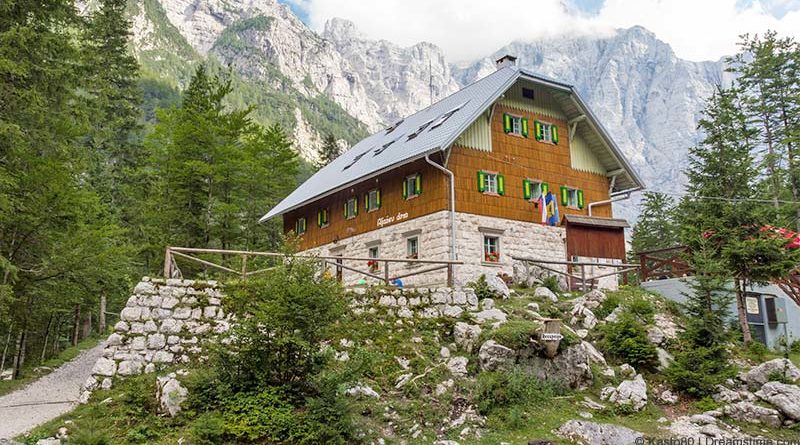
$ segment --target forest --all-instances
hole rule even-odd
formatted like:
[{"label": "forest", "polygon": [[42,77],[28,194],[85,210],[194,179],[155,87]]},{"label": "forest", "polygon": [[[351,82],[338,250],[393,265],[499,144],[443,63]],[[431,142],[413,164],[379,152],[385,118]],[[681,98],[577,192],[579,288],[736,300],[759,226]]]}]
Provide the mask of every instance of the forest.
[{"label": "forest", "polygon": [[57,0],[44,2],[12,1],[0,4],[0,273],[0,369],[10,369],[5,378],[18,377],[95,333],[104,333],[140,277],[160,272],[166,245],[233,249],[274,250],[282,240],[277,223],[258,224],[258,218],[297,185],[298,180],[310,168],[297,155],[285,130],[278,125],[263,126],[252,121],[253,107],[233,108],[226,103],[234,88],[229,69],[200,65],[183,91],[142,75],[129,47],[129,22],[125,16],[126,0],[105,0],[87,14],[79,14],[73,1]]}]

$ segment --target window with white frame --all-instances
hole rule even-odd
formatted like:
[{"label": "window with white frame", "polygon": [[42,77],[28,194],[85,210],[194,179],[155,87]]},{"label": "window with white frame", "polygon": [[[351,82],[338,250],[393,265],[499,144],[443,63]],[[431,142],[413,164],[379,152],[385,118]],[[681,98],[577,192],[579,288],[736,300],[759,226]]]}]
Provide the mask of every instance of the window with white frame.
[{"label": "window with white frame", "polygon": [[367,211],[371,211],[378,210],[381,204],[380,199],[380,189],[372,189],[367,194],[367,201],[366,205],[367,207]]},{"label": "window with white frame", "polygon": [[419,251],[419,238],[416,236],[407,238],[406,242],[407,252],[407,258],[414,259],[418,259]]},{"label": "window with white frame", "polygon": [[498,193],[498,178],[496,173],[485,173],[484,193]]},{"label": "window with white frame", "polygon": [[379,247],[377,246],[373,246],[368,249],[368,257],[371,258],[379,258]]},{"label": "window with white frame", "polygon": [[572,188],[568,188],[567,193],[567,206],[570,207],[579,207],[578,190]]},{"label": "window with white frame", "polygon": [[522,118],[519,116],[510,115],[511,121],[511,129],[510,134],[522,135]]},{"label": "window with white frame", "polygon": [[408,175],[404,180],[403,185],[403,195],[404,199],[412,198],[418,196],[421,192],[421,176],[418,174]]},{"label": "window with white frame", "polygon": [[306,223],[306,219],[305,217],[301,217],[296,220],[295,230],[295,234],[297,235],[301,235],[305,233],[307,224]]},{"label": "window with white frame", "polygon": [[350,219],[355,218],[357,214],[357,198],[353,197],[347,200],[345,207],[345,218]]},{"label": "window with white frame", "polygon": [[541,141],[552,143],[553,142],[552,137],[552,125],[548,123],[540,122],[541,128]]},{"label": "window with white frame", "polygon": [[483,235],[483,261],[490,263],[498,263],[500,260],[500,240],[499,236],[489,235]]}]

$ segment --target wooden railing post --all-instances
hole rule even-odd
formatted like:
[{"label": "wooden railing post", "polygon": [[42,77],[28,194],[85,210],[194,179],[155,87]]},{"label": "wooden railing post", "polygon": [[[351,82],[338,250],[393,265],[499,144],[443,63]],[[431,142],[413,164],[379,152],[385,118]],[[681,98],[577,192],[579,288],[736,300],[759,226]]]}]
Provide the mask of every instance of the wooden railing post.
[{"label": "wooden railing post", "polygon": [[164,267],[164,279],[168,279],[172,277],[172,258],[171,251],[170,247],[167,247],[165,252]]},{"label": "wooden railing post", "polygon": [[453,265],[450,263],[448,263],[447,268],[447,287],[453,287],[454,278],[453,275]]},{"label": "wooden railing post", "polygon": [[242,260],[242,269],[241,274],[243,279],[246,279],[247,275],[247,261],[248,257],[247,255],[243,255]]},{"label": "wooden railing post", "polygon": [[384,261],[384,280],[387,285],[389,284],[389,263],[388,261]]}]

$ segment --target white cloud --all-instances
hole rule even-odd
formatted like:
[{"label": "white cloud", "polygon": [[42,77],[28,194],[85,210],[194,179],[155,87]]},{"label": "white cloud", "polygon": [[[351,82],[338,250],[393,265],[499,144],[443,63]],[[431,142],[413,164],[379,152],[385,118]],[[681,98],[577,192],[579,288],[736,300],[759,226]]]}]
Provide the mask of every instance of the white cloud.
[{"label": "white cloud", "polygon": [[[734,53],[739,34],[763,32],[767,29],[775,29],[783,35],[800,36],[800,3],[796,0],[769,0],[765,3],[753,2],[745,6],[735,0],[606,0],[598,15],[588,16],[568,6],[565,0],[509,0],[492,2],[484,0],[289,0],[307,10],[310,27],[321,31],[326,21],[334,16],[349,19],[368,37],[388,40],[405,46],[428,40],[442,47],[451,61],[471,60],[488,54],[514,40],[529,40],[554,35],[584,33],[594,34],[606,32],[616,28],[640,25],[652,31],[661,39],[670,44],[679,56],[691,60],[713,60]],[[781,8],[780,19],[770,13]]]}]

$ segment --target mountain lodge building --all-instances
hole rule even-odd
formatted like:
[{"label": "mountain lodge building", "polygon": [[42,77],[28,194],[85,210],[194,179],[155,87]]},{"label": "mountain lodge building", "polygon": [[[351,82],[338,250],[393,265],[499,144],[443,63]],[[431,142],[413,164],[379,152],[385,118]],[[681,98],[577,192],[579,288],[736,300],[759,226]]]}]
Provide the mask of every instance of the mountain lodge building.
[{"label": "mountain lodge building", "polygon": [[[627,221],[613,218],[611,203],[645,187],[612,139],[572,86],[519,69],[510,55],[498,60],[498,69],[490,75],[360,141],[297,188],[262,218],[262,222],[282,214],[285,232],[298,234],[301,251],[327,256],[456,260],[465,263],[454,268],[454,282],[461,286],[483,274],[513,273],[514,256],[558,261],[591,259],[598,262],[623,262],[625,255],[624,229]],[[410,277],[405,284],[445,283],[444,270]],[[356,283],[365,276],[341,268],[337,272],[347,285]],[[398,274],[425,266],[418,264],[400,264]],[[351,268],[366,269],[362,261],[352,260]]]}]

